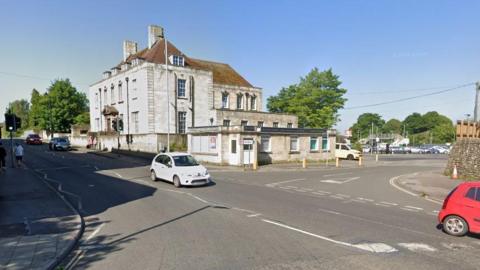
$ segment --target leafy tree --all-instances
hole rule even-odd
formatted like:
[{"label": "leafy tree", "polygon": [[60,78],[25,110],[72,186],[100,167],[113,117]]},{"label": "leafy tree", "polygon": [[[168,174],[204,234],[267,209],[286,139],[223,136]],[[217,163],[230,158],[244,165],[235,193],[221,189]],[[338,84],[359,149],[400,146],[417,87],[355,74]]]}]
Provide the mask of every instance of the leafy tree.
[{"label": "leafy tree", "polygon": [[428,130],[428,128],[424,121],[423,116],[419,113],[412,113],[404,119],[403,123],[406,125],[406,130],[407,130],[409,134],[414,134],[424,132]]},{"label": "leafy tree", "polygon": [[357,121],[352,127],[352,137],[353,141],[357,141],[361,138],[363,138],[368,137],[368,136],[371,132],[372,127],[372,123],[373,123],[374,131],[375,132],[384,126],[385,122],[379,114],[373,113],[364,113],[358,117]]},{"label": "leafy tree", "polygon": [[16,100],[12,102],[8,105],[6,113],[9,112],[14,114],[21,119],[22,125],[21,130],[26,130],[24,129],[28,128],[29,122],[30,104],[27,100],[23,99],[19,100]]},{"label": "leafy tree", "polygon": [[83,112],[88,111],[86,94],[78,92],[76,88],[72,86],[71,82],[67,79],[64,80],[58,80],[54,81],[47,91],[46,102],[48,113],[43,115],[50,115],[51,119],[47,120],[46,122],[50,121],[54,132],[68,132],[76,117]]},{"label": "leafy tree", "polygon": [[84,112],[76,116],[75,118],[74,121],[75,124],[90,124],[90,116],[89,112]]},{"label": "leafy tree", "polygon": [[432,129],[432,135],[434,139],[434,143],[440,143],[453,142],[455,139],[455,129],[452,123],[444,123],[442,124],[437,126]]},{"label": "leafy tree", "polygon": [[270,112],[281,113],[289,113],[297,115],[299,120],[299,126],[303,127],[320,128],[329,128],[339,121],[338,110],[344,107],[346,100],[343,96],[347,90],[340,87],[341,83],[338,76],[334,74],[331,69],[320,72],[316,67],[305,77],[300,79],[299,84],[295,84],[281,89],[278,95],[269,97],[267,101],[267,107]]},{"label": "leafy tree", "polygon": [[40,94],[36,89],[33,89],[31,95],[30,104],[31,102],[30,113],[29,122],[29,126],[33,128],[41,128],[45,126],[43,122],[44,122],[44,120],[42,116],[42,113],[45,109],[43,102],[45,96]]},{"label": "leafy tree", "polygon": [[403,130],[403,125],[401,121],[393,118],[386,122],[382,128],[382,132],[384,133],[388,133],[401,134]]}]

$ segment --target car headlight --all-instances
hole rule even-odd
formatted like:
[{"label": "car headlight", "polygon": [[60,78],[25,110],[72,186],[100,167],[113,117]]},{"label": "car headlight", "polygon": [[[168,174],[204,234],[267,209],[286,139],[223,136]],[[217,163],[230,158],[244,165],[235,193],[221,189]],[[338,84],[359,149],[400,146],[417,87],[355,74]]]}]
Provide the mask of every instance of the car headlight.
[{"label": "car headlight", "polygon": [[207,171],[206,169],[204,174],[205,176],[209,175],[208,169]]}]

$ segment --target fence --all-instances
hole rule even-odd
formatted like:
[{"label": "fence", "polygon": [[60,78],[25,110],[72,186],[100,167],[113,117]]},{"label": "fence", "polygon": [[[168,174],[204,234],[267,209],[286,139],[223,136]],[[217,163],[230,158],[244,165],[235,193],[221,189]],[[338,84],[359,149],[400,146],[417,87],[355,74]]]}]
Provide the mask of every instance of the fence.
[{"label": "fence", "polygon": [[480,126],[479,122],[458,120],[457,122],[456,129],[456,134],[457,138],[480,138]]}]

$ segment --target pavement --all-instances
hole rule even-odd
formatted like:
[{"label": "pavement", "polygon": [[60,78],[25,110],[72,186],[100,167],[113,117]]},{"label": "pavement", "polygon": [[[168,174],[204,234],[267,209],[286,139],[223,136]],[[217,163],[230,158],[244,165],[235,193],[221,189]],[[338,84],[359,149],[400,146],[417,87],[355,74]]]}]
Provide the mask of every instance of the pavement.
[{"label": "pavement", "polygon": [[425,171],[417,172],[400,176],[398,178],[394,179],[396,183],[404,189],[416,195],[434,200],[439,202],[443,202],[444,198],[458,185],[464,181],[456,179],[451,179],[451,177],[444,175],[442,170],[433,170],[431,171]]},{"label": "pavement", "polygon": [[148,169],[150,160],[119,156],[106,156],[75,151],[71,152],[49,152],[45,146],[26,146],[26,152],[31,157],[30,168],[61,184],[64,189],[81,198],[86,230],[75,249],[61,265],[67,269],[321,269],[478,269],[480,245],[478,236],[472,235],[460,238],[448,236],[437,228],[436,214],[441,206],[436,202],[407,193],[393,185],[400,175],[439,170],[446,164],[446,156],[414,155],[384,156],[377,162],[364,166],[312,168],[303,170],[297,168],[266,171],[212,171],[213,185],[178,189],[166,181],[150,181]]},{"label": "pavement", "polygon": [[68,205],[31,170],[26,167],[20,168],[11,168],[8,160],[6,172],[0,173],[0,269],[51,269],[58,265],[62,259],[66,257],[80,236],[81,228],[81,218]]}]

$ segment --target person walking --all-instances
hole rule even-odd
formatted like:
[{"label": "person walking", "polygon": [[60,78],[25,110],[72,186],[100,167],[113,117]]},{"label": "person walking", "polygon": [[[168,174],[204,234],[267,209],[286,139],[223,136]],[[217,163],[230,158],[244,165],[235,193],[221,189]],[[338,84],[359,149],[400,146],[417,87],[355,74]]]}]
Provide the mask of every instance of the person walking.
[{"label": "person walking", "polygon": [[5,148],[3,146],[2,141],[0,141],[0,172],[5,171],[6,169],[6,164],[5,159],[6,161],[7,152]]},{"label": "person walking", "polygon": [[16,159],[17,167],[21,167],[19,166],[23,165],[23,160],[24,150],[22,146],[18,143],[16,143],[15,154]]}]

